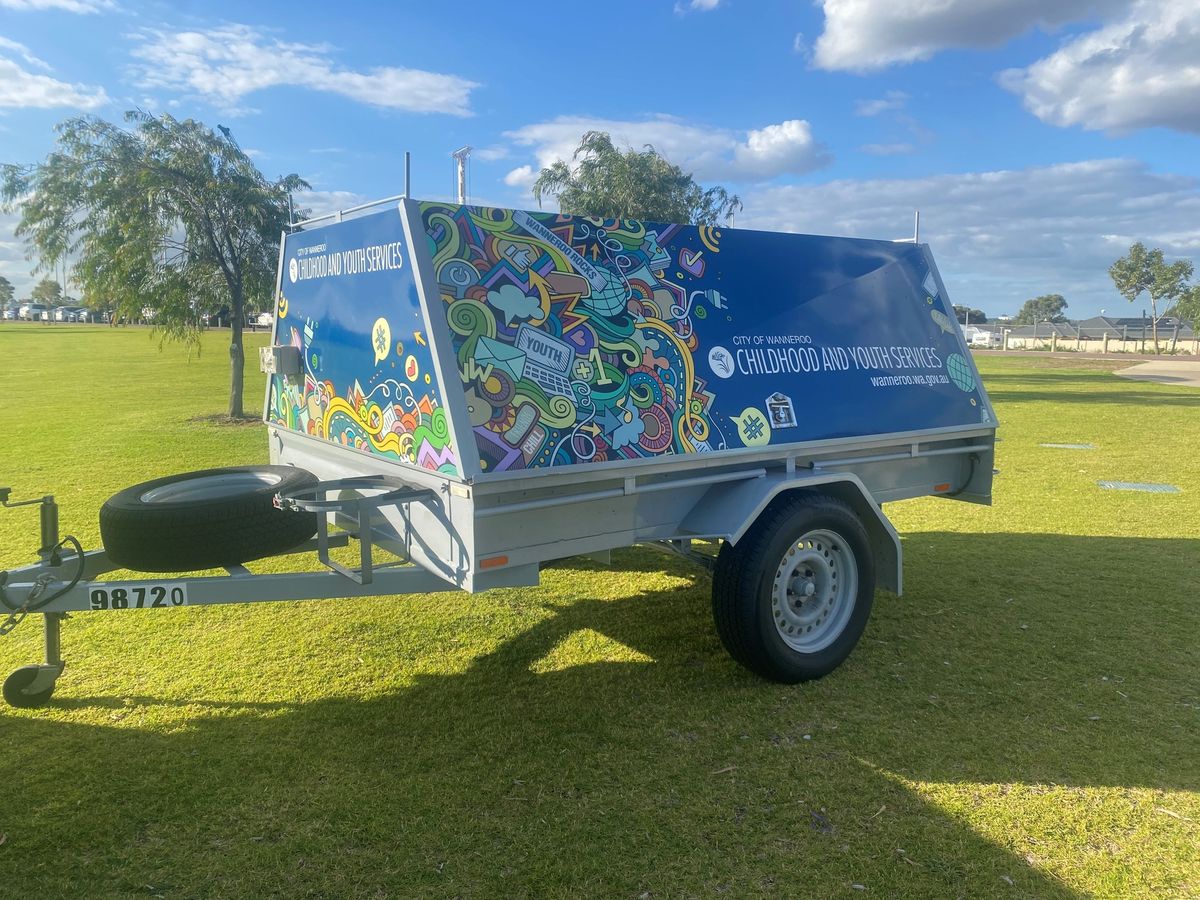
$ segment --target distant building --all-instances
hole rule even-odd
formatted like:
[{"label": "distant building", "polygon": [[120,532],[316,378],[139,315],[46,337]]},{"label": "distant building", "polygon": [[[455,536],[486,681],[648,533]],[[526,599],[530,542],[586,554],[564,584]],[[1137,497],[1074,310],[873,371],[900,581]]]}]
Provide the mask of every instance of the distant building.
[{"label": "distant building", "polygon": [[[1134,317],[1096,316],[1076,323],[1082,339],[1102,339],[1106,336],[1111,339],[1130,340],[1152,339],[1154,330],[1150,318]],[[1174,317],[1164,317],[1158,321],[1158,340],[1192,340],[1195,336],[1192,324]]]},{"label": "distant building", "polygon": [[1007,330],[1011,337],[1018,338],[1044,338],[1048,339],[1055,334],[1060,338],[1075,339],[1080,335],[1076,327],[1070,320],[1057,323],[1043,322],[1032,325],[1020,325]]},{"label": "distant building", "polygon": [[[1110,340],[1127,341],[1147,341],[1153,339],[1153,328],[1149,318],[1131,317],[1096,316],[1088,319],[1066,321],[1057,323],[1041,322],[1034,325],[1023,325],[1011,327],[993,326],[1004,330],[1014,339],[1049,339],[1055,335],[1060,339],[1087,341],[1101,341],[1107,336]],[[1175,341],[1192,341],[1197,337],[1192,324],[1174,317],[1163,317],[1158,324],[1158,339],[1161,344]]]}]

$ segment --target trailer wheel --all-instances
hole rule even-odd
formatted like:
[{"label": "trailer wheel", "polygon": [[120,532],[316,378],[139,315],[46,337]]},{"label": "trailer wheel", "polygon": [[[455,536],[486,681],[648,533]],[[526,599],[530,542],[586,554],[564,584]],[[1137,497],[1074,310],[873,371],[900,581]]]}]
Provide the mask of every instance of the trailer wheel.
[{"label": "trailer wheel", "polygon": [[315,486],[319,480],[308,471],[288,466],[247,466],[196,471],[152,480],[120,491],[106,502],[100,510],[101,538],[109,559],[117,565],[137,571],[156,572],[186,571],[235,565],[286,551],[312,537],[317,528],[317,514],[276,508],[275,494]]},{"label": "trailer wheel", "polygon": [[717,631],[729,654],[744,667],[770,680],[789,684],[819,678],[834,670],[849,656],[865,628],[873,601],[875,577],[866,529],[846,503],[827,495],[805,495],[770,506],[737,545],[722,545],[713,579],[713,610]]},{"label": "trailer wheel", "polygon": [[42,668],[37,665],[29,665],[14,670],[3,683],[3,698],[11,706],[17,708],[38,708],[48,703],[54,691],[55,683],[51,682],[49,687],[35,693],[27,693],[25,689],[37,679]]}]

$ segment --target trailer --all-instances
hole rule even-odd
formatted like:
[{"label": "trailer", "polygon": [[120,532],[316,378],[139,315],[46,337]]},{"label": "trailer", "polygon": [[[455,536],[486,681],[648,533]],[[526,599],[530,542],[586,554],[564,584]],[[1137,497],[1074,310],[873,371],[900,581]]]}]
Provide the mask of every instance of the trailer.
[{"label": "trailer", "polygon": [[[882,504],[926,495],[990,504],[997,422],[927,245],[585,217],[392,198],[301,223],[282,236],[271,346],[263,348],[264,409],[270,464],[184,473],[133,486],[110,499],[99,512],[103,549],[85,551],[74,538],[59,538],[54,497],[21,501],[41,508],[39,562],[0,575],[4,635],[29,613],[43,616],[46,659],[13,672],[3,689],[9,704],[34,707],[48,701],[63,669],[59,630],[65,613],[533,586],[546,562],[649,543],[712,569],[714,626],[735,660],[767,679],[787,683],[826,676],[850,654],[866,624],[877,588],[902,593],[902,548]],[[287,553],[316,553],[325,570],[254,575],[245,563]],[[358,549],[352,564],[330,552],[345,545]]]}]

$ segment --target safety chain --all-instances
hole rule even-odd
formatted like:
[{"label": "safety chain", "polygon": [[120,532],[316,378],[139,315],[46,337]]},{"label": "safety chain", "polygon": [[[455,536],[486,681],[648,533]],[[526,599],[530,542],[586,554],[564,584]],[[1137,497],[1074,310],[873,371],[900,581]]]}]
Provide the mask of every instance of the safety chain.
[{"label": "safety chain", "polygon": [[55,580],[55,576],[45,573],[37,578],[27,598],[19,609],[11,611],[3,623],[0,623],[0,637],[5,636],[16,628],[28,614],[29,607],[44,593],[49,584]]}]

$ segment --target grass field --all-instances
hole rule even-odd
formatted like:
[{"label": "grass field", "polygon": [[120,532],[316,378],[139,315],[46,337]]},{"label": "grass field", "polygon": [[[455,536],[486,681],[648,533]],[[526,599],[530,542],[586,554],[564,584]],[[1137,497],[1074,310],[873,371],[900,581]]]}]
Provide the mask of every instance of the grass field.
[{"label": "grass field", "polygon": [[[577,561],[546,570],[541,588],[400,598],[77,616],[63,628],[68,668],[48,709],[0,712],[0,895],[7,897],[507,897],[878,896],[949,897],[1200,896],[1200,390],[1129,382],[1110,375],[1110,362],[1039,357],[983,359],[981,368],[1002,422],[993,508],[925,499],[887,508],[904,539],[907,595],[881,595],[862,643],[846,665],[825,680],[792,688],[763,683],[727,658],[711,629],[708,575],[645,548],[615,553],[612,569]],[[266,460],[263,429],[209,422],[227,401],[227,361],[221,335],[210,333],[197,360],[134,329],[0,326],[0,481],[22,498],[53,491],[62,505],[63,530],[98,545],[97,508],[115,490],[161,473]],[[36,513],[0,509],[0,568],[34,560]],[[40,624],[32,619],[0,643],[0,675],[40,657]],[[1100,491],[1097,479],[1170,482],[1183,490],[1173,495]],[[1047,450],[1039,442],[1095,443],[1093,451]],[[250,372],[248,405],[260,404],[260,377]]]}]

